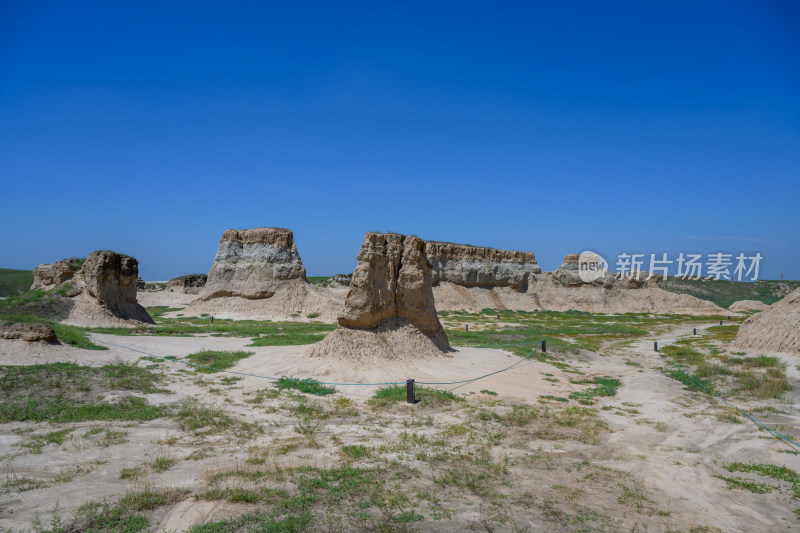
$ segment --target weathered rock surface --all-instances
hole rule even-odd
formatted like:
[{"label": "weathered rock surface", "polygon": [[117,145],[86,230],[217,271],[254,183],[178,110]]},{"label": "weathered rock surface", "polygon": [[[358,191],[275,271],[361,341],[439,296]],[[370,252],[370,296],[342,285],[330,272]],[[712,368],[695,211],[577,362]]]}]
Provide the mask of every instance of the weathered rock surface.
[{"label": "weathered rock surface", "polygon": [[43,324],[19,323],[14,323],[7,325],[0,325],[0,339],[17,339],[29,342],[37,342],[56,343],[58,342],[54,329],[50,326]]},{"label": "weathered rock surface", "polygon": [[177,292],[187,294],[199,294],[206,284],[208,276],[205,274],[192,274],[188,275],[182,276],[168,280],[165,291]]},{"label": "weathered rock surface", "polygon": [[296,248],[291,230],[280,228],[256,228],[241,230],[226,230],[220,241],[218,250],[204,288],[200,293],[200,299],[207,300],[220,297],[233,296],[256,299],[271,297],[284,280],[300,280],[306,283],[306,272]]},{"label": "weathered rock surface", "polygon": [[772,351],[800,354],[800,289],[797,289],[765,310],[755,314],[743,322],[738,331],[734,346],[739,349],[765,352]]},{"label": "weathered rock surface", "polygon": [[[153,323],[152,319],[144,308],[137,303],[138,262],[135,258],[107,250],[91,252],[78,270],[66,278],[65,260],[49,265],[40,265],[37,269],[40,273],[38,280],[41,288],[53,289],[64,283],[70,283],[65,295],[73,299],[74,304],[65,323],[84,326],[129,325],[133,323]],[[65,280],[58,284],[48,283],[59,279]]]},{"label": "weathered rock surface", "polygon": [[146,287],[146,282],[140,276],[137,280],[137,290],[144,290]]},{"label": "weathered rock surface", "polygon": [[762,311],[769,308],[769,305],[763,302],[755,300],[741,300],[735,302],[729,306],[729,310],[736,312],[743,311]]},{"label": "weathered rock surface", "polygon": [[[417,237],[386,233],[367,233],[361,249],[342,313],[338,320],[340,327],[312,348],[311,356],[335,356],[361,360],[380,358],[392,359],[407,356],[439,355],[449,348],[447,337],[436,313],[432,288],[431,266],[426,255],[425,242]],[[414,347],[414,354],[408,354],[409,345]]]},{"label": "weathered rock surface", "polygon": [[184,312],[194,314],[206,313],[222,318],[268,320],[307,319],[334,321],[340,312],[343,302],[343,291],[335,291],[311,285],[307,282],[305,270],[290,230],[279,228],[258,228],[225,231],[220,241],[219,247],[205,285],[200,291],[199,296]]},{"label": "weathered rock surface", "polygon": [[433,241],[427,241],[424,249],[432,267],[432,283],[447,282],[466,287],[510,287],[519,292],[526,291],[530,281],[542,272],[533,253],[521,251],[512,251]]},{"label": "weathered rock surface", "polygon": [[74,260],[65,259],[49,264],[40,264],[33,270],[34,280],[30,290],[43,289],[50,290],[71,279],[78,272],[80,267],[75,264]]},{"label": "weathered rock surface", "polygon": [[687,295],[670,293],[659,288],[660,276],[641,271],[631,276],[618,276],[608,271],[593,281],[587,282],[580,278],[577,254],[570,254],[556,271],[529,276],[527,290],[521,293],[508,287],[496,287],[489,289],[460,286],[450,282],[441,282],[433,287],[437,307],[440,311],[463,310],[475,312],[487,308],[533,311],[540,310],[564,311],[575,310],[597,313],[624,313],[629,312],[650,313],[701,314],[728,315],[728,311],[710,302]]},{"label": "weathered rock surface", "polygon": [[337,274],[333,276],[333,282],[338,284],[342,286],[346,286],[349,287],[352,280],[353,274]]}]

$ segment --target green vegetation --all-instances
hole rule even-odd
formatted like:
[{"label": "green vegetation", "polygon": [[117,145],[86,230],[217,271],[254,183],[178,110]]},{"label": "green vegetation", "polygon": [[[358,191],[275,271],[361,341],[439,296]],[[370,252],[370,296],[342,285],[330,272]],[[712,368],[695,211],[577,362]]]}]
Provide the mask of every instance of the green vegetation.
[{"label": "green vegetation", "polygon": [[784,284],[792,291],[800,286],[800,281],[761,280],[754,282],[744,282],[708,279],[704,280],[684,280],[676,278],[670,278],[660,283],[661,288],[668,291],[681,294],[687,294],[709,301],[726,308],[736,301],[745,300],[754,300],[769,304],[775,303],[782,297],[777,289],[778,284]]},{"label": "green vegetation", "polygon": [[622,384],[618,379],[607,377],[596,377],[591,380],[580,380],[572,381],[572,383],[587,384],[594,384],[595,386],[582,391],[570,393],[569,398],[577,400],[579,403],[589,405],[593,404],[593,398],[597,396],[614,396],[618,387]]},{"label": "green vegetation", "polygon": [[309,378],[299,379],[301,378],[287,377],[283,376],[275,383],[275,387],[282,390],[285,389],[294,389],[304,393],[320,396],[324,396],[336,393],[336,388],[332,386],[326,386],[321,384],[316,380]]},{"label": "green vegetation", "polygon": [[[423,408],[438,407],[445,406],[457,402],[463,402],[464,398],[449,391],[419,386],[415,386],[415,399]],[[399,402],[406,402],[407,398],[406,385],[396,385],[383,387],[377,390],[369,402],[374,408],[385,408]]]},{"label": "green vegetation", "polygon": [[248,345],[253,347],[266,346],[278,346],[299,345],[312,344],[321,341],[326,336],[321,334],[293,333],[274,335],[267,335],[253,338],[252,343]]},{"label": "green vegetation", "polygon": [[307,277],[307,281],[311,284],[318,285],[323,284],[332,278],[330,277],[332,276],[309,276],[311,277]]},{"label": "green vegetation", "polygon": [[156,386],[164,379],[160,375],[134,364],[119,362],[101,367],[80,366],[74,363],[58,363],[23,366],[0,366],[0,422],[20,421],[49,422],[71,422],[99,420],[150,420],[164,415],[168,411],[164,406],[149,406],[143,397],[126,396],[114,402],[98,401],[108,390],[147,392],[166,392]]},{"label": "green vegetation", "polygon": [[191,354],[186,356],[192,363],[199,366],[194,369],[199,372],[211,373],[231,368],[240,360],[248,357],[254,354],[254,352],[236,351],[218,351],[207,350]]},{"label": "green vegetation", "polygon": [[67,344],[74,346],[78,348],[93,350],[108,350],[109,348],[105,346],[93,344],[86,335],[82,328],[59,323],[51,323],[52,326],[56,335],[61,342]]},{"label": "green vegetation", "polygon": [[27,291],[33,283],[33,275],[32,271],[0,268],[0,297],[4,297]]}]

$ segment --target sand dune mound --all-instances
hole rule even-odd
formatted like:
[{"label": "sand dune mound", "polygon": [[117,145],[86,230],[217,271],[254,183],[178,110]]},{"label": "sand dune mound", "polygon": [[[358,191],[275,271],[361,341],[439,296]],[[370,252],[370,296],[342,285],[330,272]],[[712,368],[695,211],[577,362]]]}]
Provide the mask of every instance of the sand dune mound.
[{"label": "sand dune mound", "polygon": [[745,350],[774,351],[800,354],[800,289],[797,289],[781,300],[770,306],[765,310],[755,314],[743,322],[738,331],[734,347]]},{"label": "sand dune mound", "polygon": [[153,320],[137,300],[138,262],[135,258],[107,250],[93,252],[84,260],[65,260],[51,264],[39,265],[34,271],[34,283],[32,288],[52,289],[66,285],[65,295],[74,302],[64,323],[83,326],[135,326],[143,323],[152,324]]},{"label": "sand dune mound", "polygon": [[729,306],[729,310],[734,312],[745,311],[762,311],[769,308],[769,305],[757,300],[742,300],[735,302]]},{"label": "sand dune mound", "polygon": [[338,318],[339,328],[311,349],[310,355],[314,357],[333,357],[364,362],[377,359],[390,359],[417,358],[443,355],[449,348],[448,340],[436,313],[431,281],[431,266],[425,254],[425,242],[414,236],[407,237],[399,234],[367,233],[358,257],[358,262],[347,295],[343,314]]},{"label": "sand dune mound", "polygon": [[263,320],[309,319],[334,321],[343,306],[343,291],[335,291],[310,285],[307,281],[306,272],[293,239],[293,231],[282,228],[256,228],[241,230],[226,230],[222,236],[214,262],[198,298],[184,310],[184,314],[200,314],[205,313],[224,318]]}]

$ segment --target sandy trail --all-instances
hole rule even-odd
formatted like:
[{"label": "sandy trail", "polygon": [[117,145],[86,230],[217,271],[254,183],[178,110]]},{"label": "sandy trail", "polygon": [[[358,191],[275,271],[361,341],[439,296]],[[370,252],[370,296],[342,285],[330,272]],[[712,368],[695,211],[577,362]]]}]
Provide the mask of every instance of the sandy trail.
[{"label": "sandy trail", "polygon": [[[633,416],[611,411],[600,411],[613,431],[604,452],[617,459],[606,461],[608,466],[627,468],[670,499],[683,517],[696,523],[712,524],[726,531],[768,531],[785,530],[797,524],[791,510],[797,504],[777,502],[775,496],[728,489],[724,481],[713,476],[731,474],[721,468],[720,464],[734,462],[784,465],[794,470],[800,470],[800,457],[782,452],[787,448],[775,439],[768,439],[751,423],[735,424],[720,422],[712,414],[717,411],[722,412],[723,404],[705,395],[684,390],[683,384],[664,375],[659,369],[668,363],[653,350],[653,340],[664,346],[693,331],[682,326],[656,339],[642,340],[621,350],[622,357],[607,357],[592,362],[594,367],[602,366],[604,373],[621,379],[623,384],[613,399],[604,403],[633,407],[638,413]],[[789,406],[784,404],[780,407],[795,414],[780,416],[780,424],[793,434],[800,428],[800,418],[797,414],[796,395],[788,393],[792,398]],[[716,323],[698,326],[698,334]],[[626,359],[642,365],[638,367],[626,364]],[[789,369],[789,376],[797,377],[798,371]]]}]

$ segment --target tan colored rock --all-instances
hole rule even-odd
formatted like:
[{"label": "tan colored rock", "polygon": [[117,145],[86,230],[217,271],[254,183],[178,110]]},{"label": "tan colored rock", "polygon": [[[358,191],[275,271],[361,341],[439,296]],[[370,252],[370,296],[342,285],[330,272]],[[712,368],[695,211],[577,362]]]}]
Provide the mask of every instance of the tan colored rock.
[{"label": "tan colored rock", "polygon": [[291,230],[280,228],[257,228],[242,230],[226,230],[220,241],[218,251],[204,287],[200,294],[200,300],[208,300],[213,298],[234,296],[257,299],[272,297],[282,282],[289,280],[300,280],[306,283],[306,272],[296,248]]},{"label": "tan colored rock", "polygon": [[54,330],[51,326],[43,324],[21,323],[14,323],[7,325],[0,325],[0,339],[17,339],[28,342],[36,342],[57,343],[58,341]]},{"label": "tan colored rock", "polygon": [[736,349],[766,352],[774,351],[800,354],[800,289],[797,289],[782,299],[768,307],[767,309],[753,315],[743,322],[738,331],[734,345]]},{"label": "tan colored rock", "polygon": [[197,315],[205,313],[221,318],[265,320],[309,320],[334,321],[341,312],[344,298],[344,290],[335,291],[312,285],[307,282],[305,270],[295,244],[291,230],[280,228],[256,228],[241,230],[226,230],[220,240],[219,247],[206,282],[199,295],[183,312]]},{"label": "tan colored rock", "polygon": [[534,254],[530,252],[503,250],[444,242],[428,241],[425,246],[425,252],[432,266],[432,284],[447,282],[466,287],[510,287],[519,292],[526,291],[529,284],[541,271]]},{"label": "tan colored rock", "polygon": [[755,300],[743,300],[735,302],[729,306],[729,310],[736,312],[745,311],[762,311],[769,308],[769,305],[763,302]]},{"label": "tan colored rock", "polygon": [[[312,348],[311,356],[336,356],[365,361],[371,358],[385,358],[392,359],[409,356],[441,355],[449,346],[446,334],[436,314],[431,281],[431,266],[425,253],[425,241],[417,237],[388,233],[366,233],[345,303],[344,311],[338,320],[340,327]],[[408,346],[414,346],[414,355],[408,352]]]},{"label": "tan colored rock", "polygon": [[[83,261],[79,269],[67,278],[65,272],[70,263],[76,264],[74,260],[59,261],[51,265],[40,265],[38,282],[41,288],[52,289],[69,282],[69,287],[64,294],[74,302],[65,323],[84,326],[123,326],[154,322],[145,309],[137,303],[138,262],[135,258],[108,250],[94,251]],[[61,283],[52,283],[63,278]]]},{"label": "tan colored rock", "polygon": [[167,282],[165,291],[177,292],[185,294],[199,294],[206,285],[208,276],[205,274],[189,274],[191,275],[182,276],[172,279]]},{"label": "tan colored rock", "polygon": [[34,280],[30,290],[43,289],[50,290],[71,279],[80,270],[80,265],[76,263],[76,260],[65,259],[49,264],[40,264],[33,270]]}]

